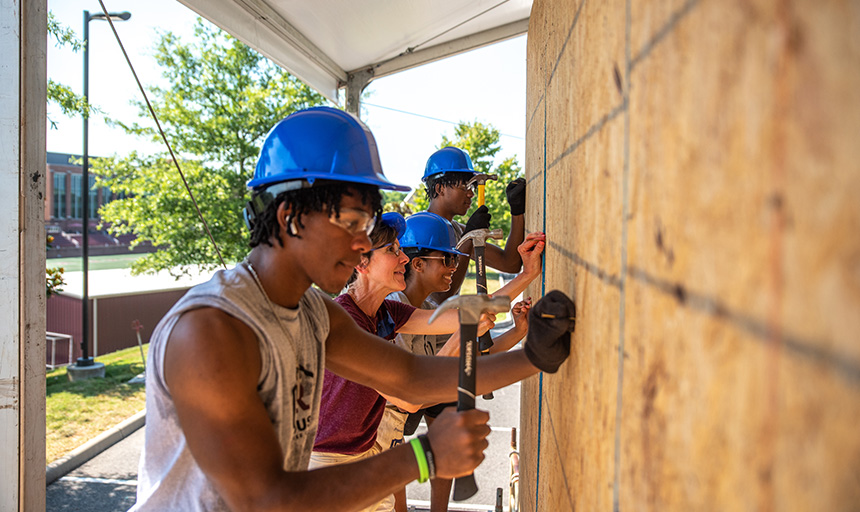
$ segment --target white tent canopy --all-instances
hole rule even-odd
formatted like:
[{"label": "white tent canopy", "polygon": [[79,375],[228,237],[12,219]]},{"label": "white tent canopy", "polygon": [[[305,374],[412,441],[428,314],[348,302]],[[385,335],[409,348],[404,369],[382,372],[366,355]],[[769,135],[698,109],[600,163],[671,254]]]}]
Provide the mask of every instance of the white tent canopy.
[{"label": "white tent canopy", "polygon": [[178,0],[183,4],[268,57],[334,102],[338,102],[338,89],[347,87],[347,109],[357,113],[359,95],[370,80],[526,33],[532,0]]}]

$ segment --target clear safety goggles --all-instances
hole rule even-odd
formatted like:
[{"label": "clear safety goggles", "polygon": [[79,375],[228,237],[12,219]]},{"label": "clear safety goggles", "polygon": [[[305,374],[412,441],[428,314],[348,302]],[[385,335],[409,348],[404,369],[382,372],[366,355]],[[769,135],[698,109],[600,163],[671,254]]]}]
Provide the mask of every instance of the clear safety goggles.
[{"label": "clear safety goggles", "polygon": [[387,244],[372,250],[375,251],[385,249],[385,252],[392,254],[394,256],[399,258],[402,253],[402,250],[398,242],[394,242]]},{"label": "clear safety goggles", "polygon": [[345,208],[341,208],[339,215],[334,213],[329,217],[329,221],[347,231],[350,235],[355,236],[363,233],[369,236],[373,230],[377,221],[377,217],[361,209]]}]

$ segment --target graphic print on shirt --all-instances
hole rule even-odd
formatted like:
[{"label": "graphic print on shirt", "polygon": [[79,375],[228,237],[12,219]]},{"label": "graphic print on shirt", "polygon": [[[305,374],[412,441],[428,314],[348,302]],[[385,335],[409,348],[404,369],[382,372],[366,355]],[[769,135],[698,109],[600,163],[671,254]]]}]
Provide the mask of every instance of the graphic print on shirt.
[{"label": "graphic print on shirt", "polygon": [[392,317],[390,312],[386,311],[383,312],[384,314],[377,323],[377,336],[387,339],[391,338],[395,331],[396,327],[396,323]]},{"label": "graphic print on shirt", "polygon": [[314,386],[315,382],[314,373],[306,369],[299,365],[296,369],[296,375],[295,384],[292,390],[293,402],[293,413],[295,420],[295,438],[302,436],[311,423]]}]

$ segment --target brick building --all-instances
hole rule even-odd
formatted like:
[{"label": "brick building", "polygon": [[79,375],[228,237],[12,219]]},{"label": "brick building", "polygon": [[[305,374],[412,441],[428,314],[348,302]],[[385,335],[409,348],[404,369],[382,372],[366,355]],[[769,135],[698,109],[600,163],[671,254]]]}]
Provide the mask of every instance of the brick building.
[{"label": "brick building", "polygon": [[[106,229],[99,229],[100,219],[98,209],[103,205],[119,197],[105,187],[94,188],[95,179],[94,175],[89,175],[89,186],[85,187],[83,183],[82,167],[78,162],[83,158],[79,155],[47,152],[45,208],[46,233],[55,238],[47,253],[47,258],[77,256],[81,254],[81,246],[83,235],[83,192],[89,190],[89,207],[88,218],[90,255],[120,254],[130,252],[129,245],[136,237],[132,234],[114,236],[108,233]],[[154,249],[148,244],[140,244],[133,252],[149,252]]]}]

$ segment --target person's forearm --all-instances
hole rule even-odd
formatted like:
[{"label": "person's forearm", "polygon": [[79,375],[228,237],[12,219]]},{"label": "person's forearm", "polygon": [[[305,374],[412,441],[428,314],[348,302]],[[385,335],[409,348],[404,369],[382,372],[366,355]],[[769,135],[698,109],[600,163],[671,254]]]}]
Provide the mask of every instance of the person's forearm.
[{"label": "person's forearm", "polygon": [[[494,342],[492,346],[489,350],[490,355],[507,351],[525,337],[528,329],[515,327],[505,332],[493,340]],[[453,334],[445,344],[436,354],[437,357],[458,357],[460,352],[460,337],[459,332]]]},{"label": "person's forearm", "polygon": [[263,496],[251,503],[233,510],[293,511],[314,512],[347,511],[356,510],[371,505],[404,486],[419,476],[418,466],[410,444],[405,444],[364,460],[302,472],[283,473],[280,483],[269,487],[274,491],[268,496]]},{"label": "person's forearm", "polygon": [[498,270],[503,272],[514,273],[519,272],[522,266],[522,261],[517,249],[521,243],[525,240],[525,224],[524,215],[511,216],[511,227],[510,232],[504,247],[501,251],[501,258],[497,261],[493,258],[494,261],[490,261],[491,256],[487,254],[487,265]]},{"label": "person's forearm", "polygon": [[489,351],[490,355],[507,351],[514,346],[525,337],[528,329],[515,326],[515,327],[503,333],[492,341],[495,341]]},{"label": "person's forearm", "polygon": [[459,355],[460,341],[459,329],[458,331],[451,335],[442,347],[435,355],[438,357],[456,357]]},{"label": "person's forearm", "polygon": [[382,397],[392,404],[396,406],[400,409],[407,412],[412,413],[416,412],[421,409],[424,405],[424,403],[415,403],[403,400],[395,396],[389,395],[382,393],[377,390]]},{"label": "person's forearm", "polygon": [[521,273],[498,290],[490,294],[491,296],[506,295],[513,300],[528,287],[528,285],[540,275],[539,268],[538,271],[532,274]]},{"label": "person's forearm", "polygon": [[[400,391],[392,389],[392,393],[412,396],[416,394],[424,403],[442,403],[456,400],[459,375],[459,358],[445,357],[418,356],[410,367],[409,373],[412,377],[407,384],[408,388]],[[532,365],[522,350],[517,350],[494,355],[479,357],[476,371],[477,393],[482,394],[504,387],[538,372],[537,368]]]}]

